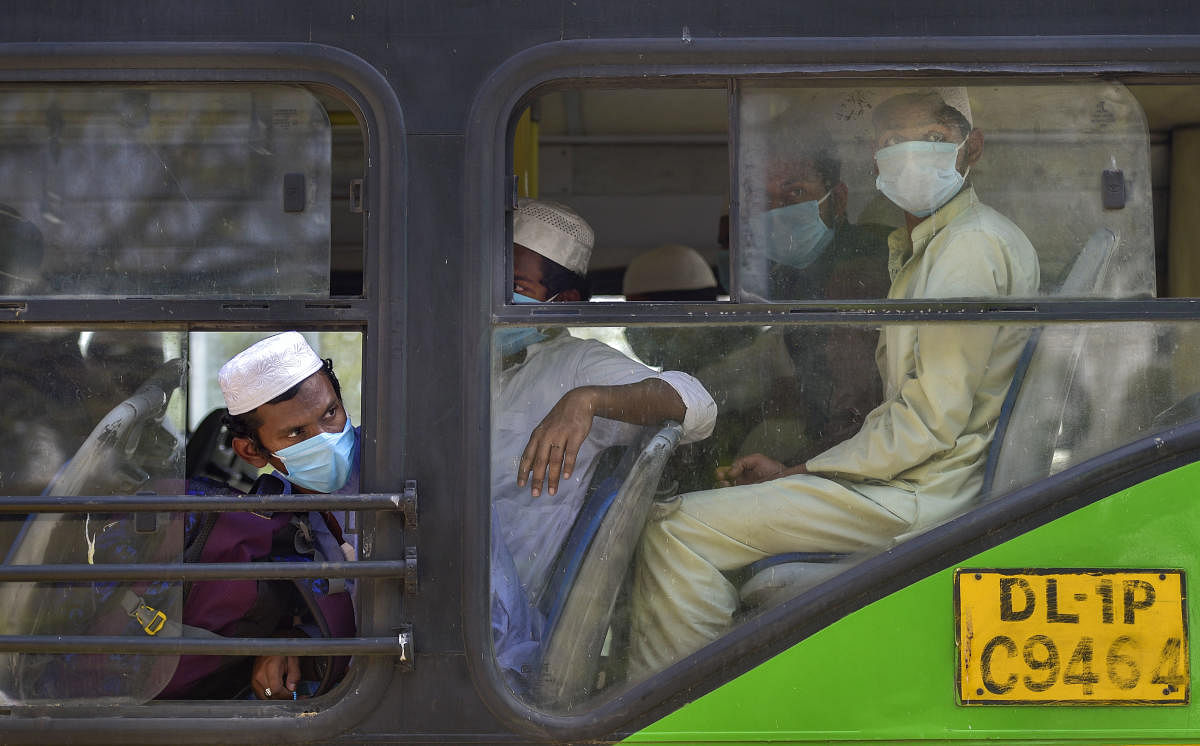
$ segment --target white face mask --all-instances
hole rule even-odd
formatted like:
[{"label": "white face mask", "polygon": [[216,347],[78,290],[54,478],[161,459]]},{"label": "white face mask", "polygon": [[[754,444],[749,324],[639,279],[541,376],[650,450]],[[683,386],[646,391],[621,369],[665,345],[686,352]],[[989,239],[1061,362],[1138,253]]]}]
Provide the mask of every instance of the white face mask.
[{"label": "white face mask", "polygon": [[825,225],[820,216],[819,206],[830,194],[826,193],[824,197],[770,210],[760,215],[759,238],[767,256],[775,262],[799,269],[803,269],[813,263],[834,240],[834,230]]},{"label": "white face mask", "polygon": [[956,166],[958,154],[966,140],[958,145],[944,142],[906,141],[877,151],[875,159],[879,174],[875,185],[888,199],[907,212],[918,217],[926,217],[952,199],[961,188],[966,176],[958,172]]}]

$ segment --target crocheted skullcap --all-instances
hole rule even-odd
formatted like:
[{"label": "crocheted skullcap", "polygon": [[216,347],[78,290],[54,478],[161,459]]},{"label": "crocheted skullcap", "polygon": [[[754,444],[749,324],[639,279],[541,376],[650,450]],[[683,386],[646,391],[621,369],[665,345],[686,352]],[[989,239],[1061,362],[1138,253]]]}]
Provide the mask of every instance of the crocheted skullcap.
[{"label": "crocheted skullcap", "polygon": [[535,252],[580,275],[586,274],[594,239],[593,230],[581,216],[569,207],[552,201],[529,199],[521,199],[518,204],[513,223],[513,241]]},{"label": "crocheted skullcap", "polygon": [[235,356],[223,365],[218,374],[218,379],[229,413],[235,416],[250,411],[280,395],[322,368],[323,363],[299,332],[290,331],[261,340]]}]

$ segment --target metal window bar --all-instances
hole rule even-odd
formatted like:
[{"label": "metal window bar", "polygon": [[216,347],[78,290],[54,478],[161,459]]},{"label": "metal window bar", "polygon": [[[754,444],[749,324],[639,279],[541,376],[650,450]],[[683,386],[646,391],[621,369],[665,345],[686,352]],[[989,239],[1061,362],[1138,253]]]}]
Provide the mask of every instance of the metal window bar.
[{"label": "metal window bar", "polygon": [[49,496],[0,498],[0,513],[29,513],[46,512],[69,513],[108,512],[242,512],[258,511],[361,510],[390,510],[402,512],[407,528],[414,528],[416,519],[416,498],[415,487],[400,493],[372,493],[351,495],[315,494],[224,496],[170,496],[148,495],[120,496]]},{"label": "metal window bar", "polygon": [[[407,596],[416,592],[416,549],[407,548],[405,559],[351,562],[257,563],[158,563],[89,565],[71,564],[0,565],[0,582],[75,582],[161,580],[195,581],[220,579],[365,578],[400,578]],[[221,496],[169,496],[147,495],[123,496],[52,496],[0,498],[0,514],[117,512],[136,513],[163,512],[218,512],[344,510],[400,511],[407,529],[417,526],[416,484],[410,480],[402,493],[371,493],[351,495],[316,494]],[[30,635],[0,635],[0,651],[23,653],[103,653],[161,655],[274,655],[399,656],[404,660],[410,640],[402,633],[388,637],[318,638],[232,638]]]}]

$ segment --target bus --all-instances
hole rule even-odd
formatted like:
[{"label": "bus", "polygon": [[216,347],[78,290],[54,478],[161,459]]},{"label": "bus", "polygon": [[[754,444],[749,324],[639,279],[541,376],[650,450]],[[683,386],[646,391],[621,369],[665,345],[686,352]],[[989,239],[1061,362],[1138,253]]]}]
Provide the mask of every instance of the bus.
[{"label": "bus", "polygon": [[[1200,184],[1200,14],[1179,4],[730,3],[712,0],[143,3],[9,0],[0,29],[0,436],[0,737],[6,742],[888,743],[892,742],[1183,743],[1200,740],[1190,696],[1199,510],[1192,494],[1200,474],[1200,264],[1194,259]],[[233,452],[216,371],[239,349],[290,330],[336,366],[344,408],[360,432],[357,488],[336,494],[249,494],[259,472]],[[590,433],[617,432],[544,495],[518,485],[522,448],[546,413],[509,401],[509,383],[543,344],[573,344],[642,379],[694,382],[716,415],[706,425],[623,410],[592,420]],[[353,636],[196,635],[180,622],[197,581],[298,582],[312,577],[353,594]],[[201,561],[189,550],[195,516],[314,511],[335,514],[354,553],[319,563]],[[578,300],[522,304],[513,293],[518,221],[529,204],[558,205],[587,226],[586,286]],[[275,656],[350,660],[345,671],[293,700],[162,696],[183,659]],[[785,479],[725,488],[732,467],[756,452],[780,468],[807,466],[786,483],[854,498],[834,516],[780,507],[765,496]],[[897,194],[885,149],[900,145],[912,163],[940,155],[944,198],[926,210]],[[700,556],[688,536],[661,533],[683,524],[729,534],[704,584],[685,572]],[[514,667],[506,635],[520,620],[501,602],[507,587],[533,621]],[[934,130],[888,138],[894,114],[929,106]],[[650,284],[632,285],[630,268],[653,255],[700,257],[699,265],[658,264]],[[954,230],[975,250],[954,264],[939,257]],[[606,380],[585,366],[556,394]]]}]

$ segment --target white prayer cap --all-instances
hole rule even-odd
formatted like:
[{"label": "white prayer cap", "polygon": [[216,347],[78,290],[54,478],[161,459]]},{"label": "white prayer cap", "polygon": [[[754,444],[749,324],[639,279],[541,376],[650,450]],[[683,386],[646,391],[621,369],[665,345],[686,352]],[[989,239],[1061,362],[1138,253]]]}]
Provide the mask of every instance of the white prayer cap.
[{"label": "white prayer cap", "polygon": [[696,250],[687,246],[670,244],[655,248],[636,257],[626,269],[623,280],[623,293],[627,296],[659,292],[691,290],[717,287],[717,282],[709,265]]},{"label": "white prayer cap", "polygon": [[970,126],[974,128],[973,117],[968,94],[966,87],[959,86],[937,88],[935,90],[946,104],[960,112],[965,118]]},{"label": "white prayer cap", "polygon": [[594,239],[592,228],[571,208],[555,202],[531,199],[520,199],[514,216],[513,229],[514,243],[521,245],[580,275],[586,274]]},{"label": "white prayer cap", "polygon": [[897,97],[907,95],[936,96],[944,103],[961,113],[972,128],[974,127],[973,116],[967,87],[962,86],[945,86],[933,88],[890,88],[878,89],[881,95],[880,104]]},{"label": "white prayer cap", "polygon": [[218,374],[218,379],[229,413],[235,416],[250,411],[282,394],[323,367],[323,362],[299,332],[290,331],[261,340],[235,356],[223,365]]}]

